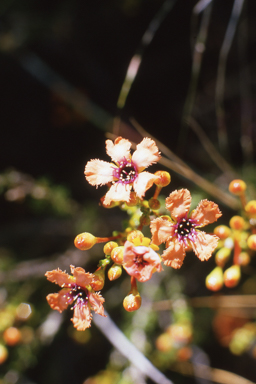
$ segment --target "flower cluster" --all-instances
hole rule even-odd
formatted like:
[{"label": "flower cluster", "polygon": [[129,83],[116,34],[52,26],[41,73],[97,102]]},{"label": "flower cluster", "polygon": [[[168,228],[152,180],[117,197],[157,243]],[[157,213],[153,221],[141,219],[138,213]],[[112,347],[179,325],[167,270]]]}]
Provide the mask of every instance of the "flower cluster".
[{"label": "flower cluster", "polygon": [[[51,308],[61,312],[71,306],[74,311],[72,320],[74,327],[78,330],[84,330],[91,325],[92,311],[104,316],[103,304],[104,300],[99,291],[104,287],[106,273],[110,282],[118,279],[124,271],[131,277],[131,290],[124,299],[123,306],[128,312],[140,309],[141,299],[136,282],[143,283],[149,280],[155,272],[161,272],[163,268],[162,264],[175,269],[182,266],[186,253],[192,249],[201,261],[208,260],[217,246],[219,238],[217,233],[209,234],[200,229],[205,226],[216,221],[221,215],[218,205],[205,199],[200,202],[195,210],[190,211],[191,195],[187,189],[182,189],[171,192],[165,201],[165,207],[161,207],[158,197],[163,187],[169,185],[171,178],[169,173],[161,170],[153,173],[144,170],[161,159],[156,142],[149,138],[144,138],[137,146],[135,151],[131,154],[131,142],[119,136],[113,143],[110,139],[106,141],[106,151],[112,161],[111,163],[97,159],[91,160],[85,165],[85,177],[90,184],[96,187],[106,185],[108,189],[101,201],[102,207],[111,208],[117,205],[129,215],[128,225],[123,232],[116,232],[110,237],[97,237],[89,233],[81,233],[75,239],[75,246],[81,250],[87,250],[91,248],[97,243],[105,243],[103,248],[104,258],[99,261],[97,270],[93,273],[86,272],[83,268],[71,266],[72,276],[58,269],[46,273],[47,279],[59,285],[61,289],[59,293],[48,294],[47,300]],[[146,192],[155,185],[154,195],[148,200],[144,199]],[[152,238],[145,237],[143,233],[144,227],[150,227]],[[166,248],[160,256],[159,246],[165,242]],[[165,210],[169,211],[169,215],[164,214]]]},{"label": "flower cluster", "polygon": [[219,291],[224,285],[229,288],[233,288],[239,283],[241,276],[241,267],[245,267],[250,263],[251,257],[256,248],[256,200],[251,200],[247,202],[245,192],[247,187],[245,181],[237,179],[231,182],[229,186],[229,192],[240,197],[242,209],[241,215],[236,215],[231,218],[229,222],[229,226],[223,225],[217,226],[214,230],[214,234],[218,236],[220,240],[218,244],[217,251],[215,257],[216,266],[206,278],[206,284],[207,288],[213,291]]}]

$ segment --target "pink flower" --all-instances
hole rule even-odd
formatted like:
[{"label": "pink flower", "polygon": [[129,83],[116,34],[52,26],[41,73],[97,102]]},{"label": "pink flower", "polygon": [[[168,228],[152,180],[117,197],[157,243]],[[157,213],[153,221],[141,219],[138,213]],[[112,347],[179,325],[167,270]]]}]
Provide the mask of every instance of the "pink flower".
[{"label": "pink flower", "polygon": [[60,312],[68,308],[69,305],[73,305],[71,309],[75,309],[72,320],[74,326],[77,330],[82,331],[91,326],[91,321],[92,317],[91,313],[91,309],[102,316],[105,316],[103,307],[104,299],[100,294],[93,291],[90,285],[94,279],[94,275],[86,272],[83,268],[77,267],[76,269],[72,264],[70,267],[73,277],[59,269],[46,272],[45,276],[46,276],[48,280],[57,284],[62,288],[58,293],[49,294],[46,298],[51,308]]},{"label": "pink flower", "polygon": [[140,282],[144,282],[148,280],[152,277],[152,272],[156,271],[160,272],[162,269],[160,256],[149,246],[140,245],[136,246],[132,243],[130,241],[126,241],[124,246],[123,265],[126,271],[129,275],[134,277]]},{"label": "pink flower", "polygon": [[110,140],[106,140],[106,152],[112,158],[113,163],[106,162],[98,159],[90,160],[85,167],[85,172],[86,180],[92,185],[97,186],[112,183],[112,184],[104,199],[104,204],[108,205],[114,201],[124,201],[129,202],[131,189],[133,188],[139,198],[143,198],[146,192],[153,184],[157,177],[153,174],[144,171],[145,168],[158,161],[161,157],[159,153],[158,148],[153,140],[149,138],[144,138],[141,143],[137,145],[136,149],[132,155],[130,153],[131,143],[129,140],[119,137],[115,139],[114,143]]},{"label": "pink flower", "polygon": [[166,199],[166,207],[169,211],[171,215],[170,219],[166,216],[158,218],[152,221],[150,226],[153,235],[152,242],[158,245],[165,242],[167,247],[162,256],[165,265],[175,268],[180,268],[183,262],[187,249],[188,251],[191,246],[197,256],[201,261],[208,260],[217,246],[219,238],[214,235],[210,235],[198,229],[217,220],[222,214],[219,209],[217,204],[206,199],[201,201],[195,210],[193,210],[189,216],[189,210],[191,203],[191,197],[190,193],[186,188],[172,192]]}]

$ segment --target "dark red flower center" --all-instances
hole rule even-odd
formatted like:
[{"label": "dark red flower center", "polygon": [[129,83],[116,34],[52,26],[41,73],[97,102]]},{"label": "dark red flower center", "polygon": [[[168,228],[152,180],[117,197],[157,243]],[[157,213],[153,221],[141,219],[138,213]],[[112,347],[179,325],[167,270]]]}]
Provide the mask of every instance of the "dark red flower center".
[{"label": "dark red flower center", "polygon": [[67,300],[67,303],[71,304],[73,303],[74,304],[72,308],[70,309],[73,309],[77,304],[81,304],[83,305],[87,303],[88,299],[88,290],[79,286],[76,284],[72,285],[70,284],[69,283],[68,288],[70,288],[66,296]]},{"label": "dark red flower center", "polygon": [[195,220],[191,219],[183,218],[181,218],[174,227],[175,227],[175,233],[179,240],[180,241],[187,241],[187,239],[194,241],[194,238],[196,234],[196,229],[195,231],[196,224]]},{"label": "dark red flower center", "polygon": [[118,168],[114,168],[113,176],[118,179],[118,182],[120,182],[124,184],[129,184],[133,182],[136,178],[138,174],[137,168],[135,164],[129,159],[124,158],[119,162],[118,163]]}]

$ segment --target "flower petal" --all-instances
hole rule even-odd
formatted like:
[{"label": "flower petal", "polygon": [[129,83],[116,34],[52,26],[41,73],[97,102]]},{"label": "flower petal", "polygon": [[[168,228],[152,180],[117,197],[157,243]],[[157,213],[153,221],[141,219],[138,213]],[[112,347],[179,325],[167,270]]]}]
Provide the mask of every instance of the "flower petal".
[{"label": "flower petal", "polygon": [[218,205],[213,202],[206,199],[200,202],[195,210],[191,213],[190,217],[197,222],[197,226],[202,227],[210,223],[212,223],[216,221],[222,214],[218,206]]},{"label": "flower petal", "polygon": [[74,283],[74,281],[73,277],[69,275],[65,272],[61,270],[58,268],[57,270],[49,271],[46,272],[45,275],[49,281],[57,284],[60,286],[66,285]]},{"label": "flower petal", "polygon": [[208,234],[202,231],[197,231],[194,242],[191,242],[192,247],[196,255],[201,261],[208,260],[211,256],[216,247],[217,247],[219,238],[217,236]]},{"label": "flower petal", "polygon": [[155,163],[160,160],[161,156],[155,141],[149,138],[144,138],[137,146],[135,151],[132,156],[132,160],[136,165],[140,171],[154,163]]},{"label": "flower petal", "polygon": [[71,265],[70,267],[72,273],[75,278],[76,282],[77,285],[82,287],[85,288],[93,281],[94,275],[88,272],[84,272],[86,271],[82,268],[80,267],[75,268],[75,267]]},{"label": "flower petal", "polygon": [[146,191],[152,186],[154,182],[157,178],[155,175],[148,172],[143,172],[139,174],[138,175],[134,182],[133,181],[133,186],[134,190],[139,198],[143,198],[145,194]]},{"label": "flower petal", "polygon": [[181,190],[176,190],[169,195],[170,196],[166,198],[166,207],[170,212],[172,217],[176,220],[181,219],[179,218],[184,217],[188,214],[191,203],[191,196],[190,192],[186,189],[179,189]]},{"label": "flower petal", "polygon": [[110,140],[106,140],[106,151],[107,153],[111,158],[114,162],[118,162],[122,160],[124,158],[128,159],[130,158],[130,154],[131,142],[128,140],[121,137],[119,137],[115,139],[114,143]]},{"label": "flower petal", "polygon": [[93,310],[98,314],[102,316],[106,317],[104,314],[104,309],[103,304],[105,301],[105,299],[97,292],[98,293],[92,292],[88,292],[88,296],[90,304]]},{"label": "flower petal", "polygon": [[175,269],[179,269],[182,265],[186,254],[184,245],[176,239],[173,240],[168,243],[168,248],[163,252],[162,257],[163,260],[165,265],[171,267]]},{"label": "flower petal", "polygon": [[174,226],[172,222],[167,219],[161,218],[161,217],[151,221],[150,227],[152,234],[152,243],[158,245],[169,240],[174,234]]},{"label": "flower petal", "polygon": [[63,289],[58,293],[48,294],[46,298],[48,303],[52,309],[59,311],[61,314],[63,310],[65,310],[71,303],[72,305],[73,300],[71,297],[69,302],[67,297],[68,295],[69,289]]},{"label": "flower petal", "polygon": [[131,185],[129,184],[124,184],[117,182],[116,183],[112,185],[107,193],[106,193],[104,201],[104,204],[108,205],[113,201],[124,201],[128,202],[130,199],[130,193]]},{"label": "flower petal", "polygon": [[115,165],[98,159],[93,159],[95,160],[91,160],[86,164],[84,173],[87,181],[92,185],[95,186],[103,185],[108,183],[114,180],[113,173],[113,168],[117,167]]},{"label": "flower petal", "polygon": [[83,331],[91,326],[91,321],[92,317],[89,306],[88,304],[78,303],[76,306],[75,304],[73,318],[70,320],[72,321],[75,328],[79,331]]}]

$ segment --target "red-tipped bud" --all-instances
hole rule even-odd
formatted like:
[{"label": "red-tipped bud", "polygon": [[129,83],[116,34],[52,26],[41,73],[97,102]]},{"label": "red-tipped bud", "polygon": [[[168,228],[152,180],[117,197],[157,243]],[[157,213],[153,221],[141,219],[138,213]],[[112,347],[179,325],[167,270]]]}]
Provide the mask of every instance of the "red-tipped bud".
[{"label": "red-tipped bud", "polygon": [[228,260],[230,256],[231,252],[232,251],[228,248],[224,247],[219,250],[218,251],[215,256],[215,261],[217,265],[217,266],[221,267],[225,267],[224,266]]},{"label": "red-tipped bud", "polygon": [[103,248],[103,253],[104,251],[105,255],[110,255],[113,249],[119,246],[118,245],[117,243],[113,241],[108,241],[110,242],[107,242]]},{"label": "red-tipped bud", "polygon": [[114,262],[114,263],[118,264],[122,264],[123,260],[124,246],[119,246],[115,248],[114,248],[111,253],[111,258]]},{"label": "red-tipped bud", "polygon": [[110,281],[112,281],[118,279],[122,274],[122,267],[120,265],[116,264],[112,265],[108,271],[108,277]]},{"label": "red-tipped bud", "polygon": [[141,305],[141,297],[139,293],[137,291],[137,294],[135,294],[131,293],[124,298],[123,302],[123,306],[126,311],[130,312],[135,311],[139,309]]},{"label": "red-tipped bud", "polygon": [[158,210],[160,207],[160,203],[158,199],[150,198],[148,202],[149,203],[149,207],[153,210]]},{"label": "red-tipped bud", "polygon": [[219,267],[214,268],[212,272],[206,277],[206,286],[209,290],[213,291],[217,291],[221,289],[223,286],[223,272],[222,268],[218,266]]},{"label": "red-tipped bud", "polygon": [[164,187],[170,184],[171,180],[171,177],[169,173],[165,171],[157,171],[156,173],[155,171],[155,176],[157,176],[157,179],[154,183],[159,187]]},{"label": "red-tipped bud", "polygon": [[0,365],[4,363],[8,357],[8,351],[6,347],[4,345],[0,344]]},{"label": "red-tipped bud", "polygon": [[78,235],[76,237],[74,241],[74,244],[78,249],[83,250],[87,250],[91,248],[96,244],[97,240],[97,238],[91,234],[86,232]]},{"label": "red-tipped bud", "polygon": [[237,195],[239,196],[243,194],[247,187],[246,183],[242,180],[238,179],[234,179],[229,185],[229,190],[232,194]]},{"label": "red-tipped bud", "polygon": [[246,204],[245,209],[246,213],[253,217],[255,217],[256,215],[256,200],[252,200],[250,201]]},{"label": "red-tipped bud", "polygon": [[233,216],[230,220],[229,224],[232,229],[239,230],[243,229],[245,225],[245,223],[244,219],[240,216],[236,215],[237,216]]},{"label": "red-tipped bud", "polygon": [[245,266],[249,264],[251,259],[250,258],[249,254],[246,252],[241,252],[238,256],[236,260],[236,264],[241,266]]},{"label": "red-tipped bud", "polygon": [[240,266],[236,265],[232,265],[231,267],[224,271],[224,283],[226,287],[231,288],[235,287],[239,282],[241,277],[241,271]]},{"label": "red-tipped bud", "polygon": [[10,346],[13,346],[19,343],[21,339],[21,332],[15,327],[10,327],[6,329],[3,334],[3,338],[6,344]]},{"label": "red-tipped bud", "polygon": [[222,240],[227,239],[225,238],[229,237],[231,232],[229,227],[224,225],[220,225],[216,227],[215,226],[214,233],[214,234],[220,238]]},{"label": "red-tipped bud", "polygon": [[247,241],[247,244],[250,249],[255,250],[256,250],[256,234],[251,234],[253,235],[250,235]]}]

